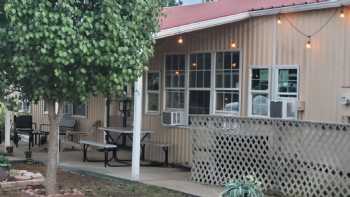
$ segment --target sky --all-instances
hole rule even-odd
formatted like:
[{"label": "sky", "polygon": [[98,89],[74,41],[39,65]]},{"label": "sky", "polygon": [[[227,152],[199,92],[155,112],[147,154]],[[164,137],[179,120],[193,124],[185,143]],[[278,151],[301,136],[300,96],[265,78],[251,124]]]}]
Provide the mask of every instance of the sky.
[{"label": "sky", "polygon": [[201,0],[182,0],[184,4],[192,4],[201,2]]}]

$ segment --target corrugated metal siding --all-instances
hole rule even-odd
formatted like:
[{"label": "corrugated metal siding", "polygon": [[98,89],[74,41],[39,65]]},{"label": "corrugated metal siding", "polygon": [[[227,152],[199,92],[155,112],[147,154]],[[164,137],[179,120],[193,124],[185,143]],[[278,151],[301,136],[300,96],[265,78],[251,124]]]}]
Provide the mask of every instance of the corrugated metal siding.
[{"label": "corrugated metal siding", "polygon": [[[81,118],[78,117],[76,118],[78,122],[80,131],[86,131],[90,132],[89,139],[94,139],[98,141],[99,141],[103,140],[103,136],[101,132],[96,132],[92,125],[98,120],[103,122],[104,120],[105,101],[104,97],[100,96],[96,96],[98,97],[91,97],[87,103],[88,103],[88,112],[87,117]],[[48,118],[48,114],[44,114],[44,101],[40,101],[36,104],[33,104],[32,107],[33,123],[34,121],[37,125],[38,129],[40,124],[49,124]]]},{"label": "corrugated metal siding", "polygon": [[[338,13],[323,30],[312,38],[312,49],[305,49],[307,39],[295,31],[283,16],[281,25],[276,25],[276,16],[267,16],[254,18],[237,23],[190,33],[183,35],[184,44],[180,45],[176,43],[177,37],[167,38],[157,41],[155,57],[150,66],[150,70],[162,70],[164,55],[168,53],[187,53],[205,51],[211,51],[230,50],[230,43],[233,39],[242,53],[241,98],[241,116],[247,116],[249,65],[269,65],[276,64],[280,65],[295,64],[300,66],[300,100],[305,101],[306,105],[305,111],[301,116],[303,120],[312,120],[332,122],[339,122],[345,114],[350,116],[350,110],[336,102],[338,96],[346,94],[350,95],[350,56],[346,54],[350,49],[350,23],[349,10],[347,7],[345,19],[339,18]],[[163,142],[176,144],[170,153],[170,160],[176,163],[191,163],[190,149],[189,131],[185,129],[161,127],[160,116],[154,116],[144,115],[144,126],[157,131],[153,138]],[[311,33],[320,28],[335,11],[334,9],[290,14],[286,15],[294,24],[306,33]],[[148,156],[152,159],[159,160],[160,154],[159,150],[152,150]],[[274,45],[276,47],[274,56]]]}]

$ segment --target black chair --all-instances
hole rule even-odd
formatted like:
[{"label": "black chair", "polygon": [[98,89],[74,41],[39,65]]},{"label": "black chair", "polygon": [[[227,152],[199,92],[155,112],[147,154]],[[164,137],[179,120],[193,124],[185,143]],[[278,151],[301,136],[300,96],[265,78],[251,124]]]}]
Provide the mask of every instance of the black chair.
[{"label": "black chair", "polygon": [[14,135],[13,140],[17,148],[20,140],[19,134],[28,135],[29,137],[29,150],[30,152],[32,145],[33,147],[33,131],[34,131],[33,127],[35,127],[35,123],[34,125],[32,121],[32,116],[28,115],[23,115],[25,116],[14,116]]}]

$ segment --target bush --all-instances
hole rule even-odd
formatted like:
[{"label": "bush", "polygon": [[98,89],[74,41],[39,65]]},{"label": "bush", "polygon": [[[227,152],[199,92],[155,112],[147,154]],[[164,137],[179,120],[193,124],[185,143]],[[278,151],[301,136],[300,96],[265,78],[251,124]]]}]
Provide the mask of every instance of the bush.
[{"label": "bush", "polygon": [[3,155],[0,155],[0,168],[5,168],[5,169],[10,167],[10,163],[8,159]]},{"label": "bush", "polygon": [[260,186],[261,184],[255,177],[251,176],[247,176],[244,181],[230,181],[227,185],[226,183],[224,192],[221,195],[221,197],[263,197],[264,195],[262,191]]}]

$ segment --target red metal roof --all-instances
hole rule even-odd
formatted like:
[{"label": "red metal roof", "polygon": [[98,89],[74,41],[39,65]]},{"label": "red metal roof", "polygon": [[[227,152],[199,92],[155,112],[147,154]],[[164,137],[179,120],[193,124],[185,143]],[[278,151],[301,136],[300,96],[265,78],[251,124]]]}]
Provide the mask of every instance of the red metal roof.
[{"label": "red metal roof", "polygon": [[190,5],[171,7],[166,8],[162,11],[165,15],[160,22],[161,30],[187,25],[193,23],[205,21],[222,17],[239,14],[245,12],[255,10],[259,10],[290,6],[297,5],[315,3],[320,2],[326,0],[218,0],[213,2],[207,3]]}]

